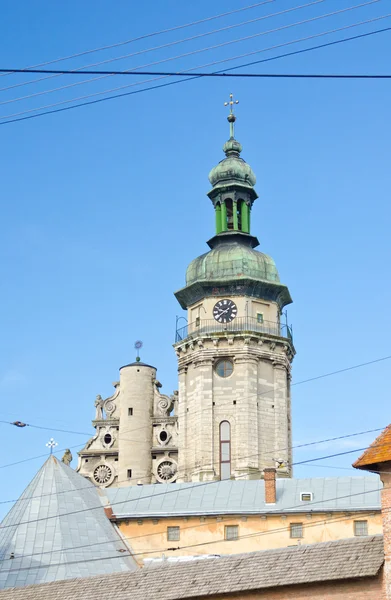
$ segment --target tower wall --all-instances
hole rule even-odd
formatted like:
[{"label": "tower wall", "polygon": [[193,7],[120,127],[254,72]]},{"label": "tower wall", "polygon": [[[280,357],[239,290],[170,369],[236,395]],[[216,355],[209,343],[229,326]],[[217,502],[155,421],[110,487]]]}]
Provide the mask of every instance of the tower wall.
[{"label": "tower wall", "polygon": [[[133,365],[122,367],[120,371],[121,400],[120,411],[119,447],[118,458],[118,485],[122,487],[141,481],[144,485],[151,482],[152,464],[151,452],[152,442],[152,421],[154,397],[154,382],[156,378],[156,368],[137,363]],[[132,470],[129,478],[129,470]]]},{"label": "tower wall", "polygon": [[[277,476],[287,477],[291,476],[290,407],[289,384],[290,363],[293,356],[285,339],[277,339],[254,333],[225,336],[206,336],[178,343],[176,347],[179,364],[179,419],[180,423],[178,447],[179,456],[178,481],[202,481],[220,478],[220,423],[228,420],[231,432],[230,465],[231,477],[237,479],[261,478],[264,468],[277,467]],[[233,372],[228,378],[220,377],[216,371],[216,364],[223,359],[229,359],[233,365]]]}]

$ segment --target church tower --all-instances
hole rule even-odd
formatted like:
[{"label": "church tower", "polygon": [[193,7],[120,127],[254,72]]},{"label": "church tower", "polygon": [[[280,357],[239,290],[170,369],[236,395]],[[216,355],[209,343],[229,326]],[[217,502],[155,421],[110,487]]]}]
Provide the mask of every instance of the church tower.
[{"label": "church tower", "polygon": [[215,235],[208,242],[210,250],[191,262],[186,271],[186,286],[174,294],[182,308],[187,310],[188,325],[177,330],[175,348],[178,359],[179,383],[178,412],[178,481],[201,481],[235,478],[261,478],[265,468],[275,467],[279,477],[291,477],[291,418],[290,373],[294,350],[291,328],[282,322],[283,308],[292,301],[287,287],[281,283],[273,258],[254,249],[260,244],[251,231],[251,214],[257,195],[254,188],[256,178],[251,168],[241,157],[242,146],[234,137],[234,102],[231,95],[229,105],[230,138],[223,146],[225,157],[208,175],[212,188],[208,194],[215,212]]}]

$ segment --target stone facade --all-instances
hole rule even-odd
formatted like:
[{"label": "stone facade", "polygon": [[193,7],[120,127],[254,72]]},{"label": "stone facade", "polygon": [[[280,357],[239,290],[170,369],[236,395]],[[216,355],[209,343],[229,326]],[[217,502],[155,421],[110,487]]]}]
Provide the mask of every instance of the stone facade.
[{"label": "stone facade", "polygon": [[137,361],[120,369],[120,381],[114,383],[115,393],[104,401],[99,395],[95,401],[96,415],[92,423],[96,430],[96,434],[79,453],[79,460],[77,471],[101,487],[119,487],[137,484],[172,482],[177,480],[177,417],[172,414],[177,398],[176,391],[171,397],[160,393],[161,384],[156,380],[156,368]]},{"label": "stone facade", "polygon": [[178,359],[179,391],[172,396],[161,396],[155,368],[137,361],[120,369],[120,381],[115,384],[115,394],[104,401],[99,395],[96,401],[95,435],[80,453],[79,472],[101,486],[122,486],[160,482],[208,481],[219,479],[262,478],[264,468],[275,468],[279,477],[292,477],[290,377],[292,361],[295,353],[290,326],[282,324],[284,307],[292,301],[288,289],[281,283],[275,263],[271,257],[254,249],[260,244],[250,232],[250,217],[257,195],[254,188],[256,178],[250,166],[240,157],[241,145],[233,137],[234,116],[230,114],[231,137],[224,146],[226,157],[209,174],[212,189],[208,194],[215,212],[216,234],[208,243],[211,250],[191,262],[186,273],[186,285],[175,294],[182,308],[187,311],[187,326],[177,331],[174,347]]}]

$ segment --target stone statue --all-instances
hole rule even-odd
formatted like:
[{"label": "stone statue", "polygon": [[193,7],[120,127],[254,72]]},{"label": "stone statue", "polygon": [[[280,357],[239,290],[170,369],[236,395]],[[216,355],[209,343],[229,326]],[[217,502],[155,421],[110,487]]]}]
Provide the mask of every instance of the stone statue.
[{"label": "stone statue", "polygon": [[103,412],[103,408],[104,400],[103,400],[101,395],[97,395],[96,397],[95,404],[94,403],[96,410],[95,420],[100,420],[104,419]]},{"label": "stone statue", "polygon": [[66,449],[64,454],[62,458],[62,462],[67,465],[69,466],[73,458],[70,449]]}]

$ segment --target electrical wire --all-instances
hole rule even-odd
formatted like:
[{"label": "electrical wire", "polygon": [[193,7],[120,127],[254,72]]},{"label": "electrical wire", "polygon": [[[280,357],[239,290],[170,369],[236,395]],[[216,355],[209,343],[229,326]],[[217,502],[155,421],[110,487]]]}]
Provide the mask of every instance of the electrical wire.
[{"label": "electrical wire", "polygon": [[[283,449],[275,450],[276,453],[281,452],[284,450],[288,450],[306,447],[319,444],[326,443],[333,441],[338,441],[340,440],[376,432],[383,431],[384,427],[348,434],[341,436],[314,441],[300,444]],[[38,498],[72,492],[79,490],[86,489],[85,486],[81,488],[74,488],[71,490],[67,490],[60,492],[55,492],[33,496],[31,496],[25,499],[23,498],[1,501],[0,500],[0,505],[3,504],[10,503]],[[47,457],[47,453],[37,457],[35,457],[7,465],[4,465],[0,468],[4,468],[7,466],[13,466],[21,462],[25,462],[29,460],[33,460],[38,458]],[[124,480],[117,480],[117,483],[127,482],[130,480],[126,479]],[[59,450],[55,453],[60,453],[65,450]],[[263,452],[256,455],[250,455],[250,457],[265,453]],[[240,458],[249,458],[249,456],[245,457],[241,456]],[[79,445],[70,448],[80,447],[80,445]],[[318,467],[322,465],[314,465]]]},{"label": "electrical wire", "polygon": [[[142,55],[151,52],[164,49],[187,42],[232,29],[284,14],[314,5],[326,1],[324,0],[314,0],[309,3],[297,6],[274,13],[257,17],[257,18],[199,34],[186,38],[128,54],[83,66],[73,70],[74,73],[81,75],[88,74],[85,69],[117,61]],[[98,77],[81,81],[74,84],[63,86],[29,95],[9,100],[0,104],[26,99],[84,84],[90,83],[107,77],[112,75],[112,73],[101,73],[93,72],[92,74],[102,74],[104,77]],[[25,73],[52,73],[52,77],[45,77],[3,88],[0,88],[0,92],[9,90],[19,86],[34,84],[63,74],[61,70],[52,70],[32,69],[21,69],[20,72]],[[193,51],[174,57],[165,59],[147,64],[136,68],[138,69],[185,57],[219,47],[219,45],[212,47]],[[224,43],[224,45],[248,39],[247,37],[241,39]],[[359,8],[363,5],[357,5],[343,10],[351,10]],[[370,0],[371,4],[380,0]],[[2,71],[6,73],[9,71]]]},{"label": "electrical wire", "polygon": [[274,1],[276,0],[264,0],[257,3],[209,17],[188,23],[173,27],[164,29],[146,34],[120,42],[91,49],[63,57],[49,61],[44,62],[25,68],[34,68],[72,59],[91,54],[133,43],[149,38],[172,32],[197,25],[214,20],[259,7]]},{"label": "electrical wire", "polygon": [[[97,505],[99,506],[85,508],[58,514],[25,521],[21,521],[18,525],[22,525],[39,522],[70,515],[83,513],[83,512],[102,509],[103,504]],[[183,491],[190,489],[196,486],[198,488],[213,485],[220,482],[218,481],[208,481],[187,486],[180,489],[171,489],[160,493],[143,496],[142,500],[150,499],[163,495],[168,496],[166,495],[174,493],[178,494]],[[309,459],[306,461],[301,461],[297,463],[293,462],[292,465],[309,463],[315,460],[320,460],[350,454],[354,452],[361,452],[369,448],[388,447],[391,445],[389,444],[380,444],[367,446],[363,448],[359,448],[354,450],[346,451],[342,453],[337,453],[314,459]],[[110,506],[111,507],[121,504],[125,504],[123,500],[111,503]],[[17,526],[14,524],[2,525],[2,530]],[[141,499],[139,497],[125,501],[128,502],[135,502]],[[237,480],[243,476],[239,476],[235,479]],[[244,473],[243,478],[248,476]],[[366,492],[360,492],[361,495]],[[274,513],[270,510],[270,514]]]},{"label": "electrical wire", "polygon": [[[91,544],[87,544],[39,552],[17,556],[15,558],[22,559],[38,555],[53,554],[56,552],[66,552],[114,542],[111,540]],[[296,508],[303,508],[302,502],[301,504],[268,511],[262,511],[262,514],[269,516],[289,512],[293,517]],[[282,531],[289,530],[289,525],[270,530],[248,534],[239,537],[238,539],[245,539],[262,535],[271,535]],[[368,490],[331,498],[327,502],[343,500],[345,499],[381,491],[386,488],[382,487],[374,490]],[[130,541],[138,539],[142,539],[162,534],[162,531],[152,533],[139,535],[140,536],[122,537],[122,541]],[[352,517],[344,515],[343,517],[328,518],[306,525],[306,528],[313,525],[327,522],[350,519]],[[206,545],[218,543],[227,540],[223,539],[219,539],[192,545],[175,548],[179,550],[187,549],[201,545]],[[181,531],[208,526],[210,523],[201,523],[196,525],[192,525],[182,528]],[[223,517],[222,521],[231,521],[236,519],[240,515],[231,515]],[[132,556],[161,552],[161,549],[150,552],[131,553]],[[317,501],[312,501],[311,506],[324,503],[325,499]],[[372,513],[374,509],[367,508],[359,513]],[[0,559],[0,564],[14,559]],[[355,511],[355,507],[348,506],[349,512]],[[337,508],[338,512],[344,512],[348,509]],[[321,512],[329,513],[331,509],[325,509]],[[116,518],[124,519],[125,517],[120,516]],[[186,515],[196,517],[200,515]],[[207,515],[210,517],[217,515]]]},{"label": "electrical wire", "polygon": [[[147,64],[132,70],[133,71],[146,67],[181,58],[240,42],[283,30],[332,16],[339,13],[348,11],[364,6],[368,3],[357,5],[315,17],[262,32],[234,40],[229,41],[205,48],[192,51],[188,53]],[[59,102],[23,111],[2,116],[0,119],[6,119],[62,105],[102,95],[123,89],[140,85],[168,77],[164,75],[153,79],[145,80],[132,84],[118,87]],[[346,29],[390,17],[391,13],[386,15],[340,28],[339,30]],[[234,60],[239,57],[227,59],[220,61],[215,61],[201,67],[195,67],[189,70],[189,72],[200,68],[212,66],[219,63]],[[35,94],[5,101],[4,104],[11,103],[21,100],[33,97]],[[333,33],[339,29],[327,32],[317,35],[325,35],[329,33]],[[297,42],[295,41],[279,45],[279,47]],[[193,78],[202,77],[202,75],[194,75]],[[380,1],[378,0],[370,0],[369,3]],[[244,55],[244,57],[255,53],[253,52]],[[46,92],[40,92],[35,95],[40,95]],[[74,83],[67,87],[74,87]],[[104,75],[104,77],[111,76],[112,75]],[[316,35],[309,37],[317,37]],[[260,51],[267,51],[265,49]]]},{"label": "electrical wire", "polygon": [[[35,118],[58,113],[111,100],[129,96],[136,94],[163,88],[199,78],[197,75],[177,81],[171,81],[157,85],[146,87],[140,90],[135,90],[115,95],[88,101],[73,105],[46,111],[32,115],[30,115],[4,121],[0,125],[4,125],[16,122],[28,120]],[[227,69],[226,72],[252,65],[279,59],[304,53],[363,38],[385,32],[391,30],[391,27],[381,29],[369,32],[314,46],[252,62]],[[373,18],[369,21],[365,21],[328,31],[298,39],[285,43],[272,46],[271,47],[247,53],[205,65],[196,67],[194,69],[200,68],[232,61],[252,55],[286,46],[305,41],[368,23],[373,22]],[[136,84],[125,86],[121,89],[135,85],[140,85],[147,82],[143,81]],[[5,119],[9,117],[3,115],[0,119]],[[58,106],[65,102],[60,102],[55,105]],[[379,18],[386,18],[388,14]],[[107,90],[102,93],[110,93]],[[68,101],[71,102],[75,101],[75,99]],[[25,111],[24,114],[31,111]],[[87,97],[95,96],[94,94]]]},{"label": "electrical wire", "polygon": [[[291,387],[300,385],[347,372],[382,362],[391,359],[391,354],[377,359],[375,359],[333,371],[292,383]],[[275,453],[316,444],[326,442],[333,441],[366,433],[371,433],[376,431],[380,431],[385,428],[379,428],[362,432],[354,433],[347,436],[342,436],[319,441],[312,442],[270,451]],[[261,399],[269,393],[274,393],[279,390],[286,389],[284,385],[270,390],[266,390],[261,393],[249,395],[241,398],[241,400],[247,400],[254,397]],[[44,454],[39,456],[23,459],[23,460],[4,465],[0,465],[0,469],[4,468],[39,458],[48,456]],[[31,427],[34,427],[51,431],[61,431],[56,429],[39,427],[38,426],[26,424]],[[151,427],[148,425],[131,430],[132,433]],[[137,440],[121,437],[121,441],[137,442]],[[13,425],[15,424],[8,421],[0,421],[0,423]],[[225,403],[221,403],[220,407],[224,405],[231,405],[231,400]],[[73,434],[82,434],[79,432],[61,430]],[[193,416],[201,413],[202,411],[191,413]],[[62,452],[66,449],[56,451],[56,453]],[[91,435],[86,433],[82,435]],[[72,447],[80,447],[78,445]]]},{"label": "electrical wire", "polygon": [[[240,73],[236,74],[228,73],[216,73],[202,72],[190,73],[190,71],[142,71],[138,72],[134,71],[89,71],[86,73],[95,74],[104,73],[115,76],[118,75],[129,75],[133,76],[148,75],[156,75],[170,77],[174,76],[179,77],[186,77],[191,74],[196,77],[230,77],[253,78],[316,78],[339,79],[391,79],[391,74],[322,74],[304,74],[264,73]],[[79,74],[74,71],[33,70],[32,73],[42,73]],[[27,73],[22,69],[9,68],[7,69],[0,69],[0,73]],[[14,99],[4,102],[0,102],[1,105],[20,100],[33,97],[34,95]],[[35,95],[39,95],[65,88],[58,88],[55,90],[49,90]]]}]

